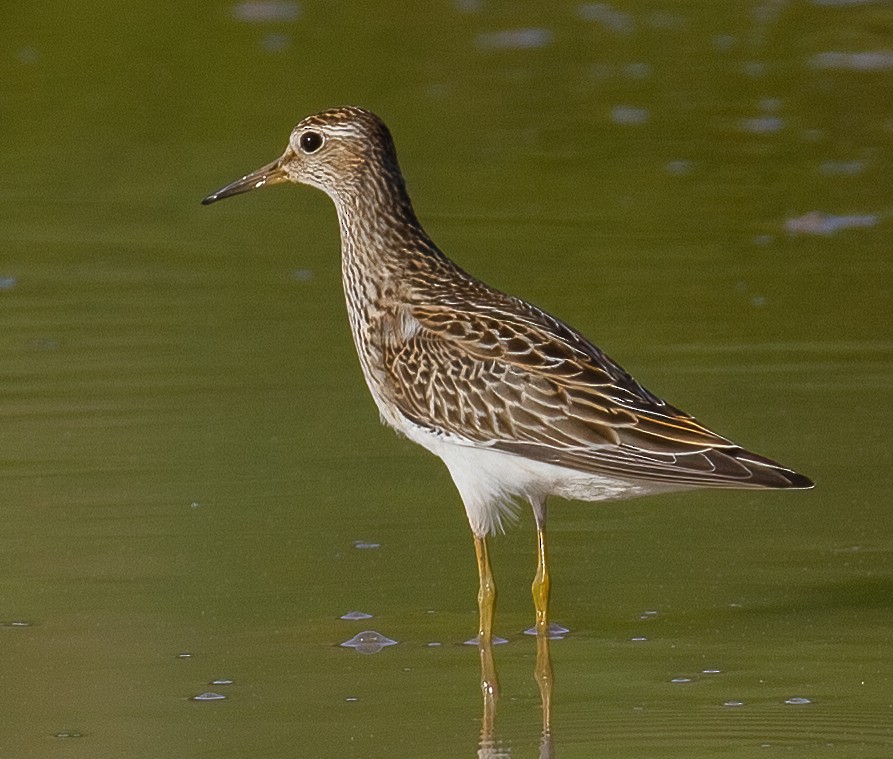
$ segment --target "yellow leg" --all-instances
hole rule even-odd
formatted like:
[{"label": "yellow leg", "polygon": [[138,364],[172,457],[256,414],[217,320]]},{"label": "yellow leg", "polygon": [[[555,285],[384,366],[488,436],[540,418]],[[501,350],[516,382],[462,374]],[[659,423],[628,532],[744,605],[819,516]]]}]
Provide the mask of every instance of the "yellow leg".
[{"label": "yellow leg", "polygon": [[499,696],[499,688],[492,648],[492,626],[496,596],[496,590],[489,559],[486,537],[475,537],[475,547],[480,581],[478,598],[479,612],[479,626],[478,639],[481,667],[481,686],[483,701],[482,744],[493,737],[496,704]]},{"label": "yellow leg", "polygon": [[540,692],[543,712],[543,727],[540,757],[552,757],[551,715],[552,709],[553,675],[550,653],[548,610],[550,583],[547,558],[545,525],[546,521],[545,502],[532,502],[537,530],[537,568],[532,587],[532,592],[536,613],[537,649],[535,676]]},{"label": "yellow leg", "polygon": [[496,596],[496,590],[489,559],[486,537],[474,537],[479,576],[479,592],[478,596],[479,616],[479,642],[489,644],[492,640],[492,626]]},{"label": "yellow leg", "polygon": [[548,625],[548,608],[550,588],[550,581],[547,562],[545,524],[537,522],[537,568],[532,587],[532,592],[536,613],[536,628],[538,634],[543,635],[547,633]]}]

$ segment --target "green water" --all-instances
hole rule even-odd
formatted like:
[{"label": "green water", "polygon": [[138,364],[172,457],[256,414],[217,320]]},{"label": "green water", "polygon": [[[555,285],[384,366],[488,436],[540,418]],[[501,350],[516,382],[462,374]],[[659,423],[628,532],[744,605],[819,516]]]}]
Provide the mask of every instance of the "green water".
[{"label": "green water", "polygon": [[[419,215],[439,244],[465,267],[501,288],[521,294],[578,326],[652,389],[734,439],[814,477],[811,493],[702,493],[604,505],[559,503],[552,510],[553,617],[572,632],[553,644],[555,757],[890,756],[893,752],[893,518],[890,507],[893,352],[892,252],[893,12],[885,2],[704,2],[529,5],[460,0],[434,4],[44,3],[0,10],[0,418],[0,755],[7,757],[311,756],[328,757],[475,757],[482,723],[477,650],[460,644],[476,630],[476,573],[471,540],[458,497],[442,464],[380,426],[359,372],[343,311],[335,212],[321,192],[278,187],[203,209],[204,194],[280,155],[293,122],[322,107],[351,102],[374,109],[391,124]],[[504,755],[538,756],[541,724],[529,590],[535,558],[529,515],[492,546],[500,597],[495,631],[510,641],[494,650],[502,686],[495,731]],[[367,628],[400,643],[367,657],[336,645]],[[354,609],[375,615],[365,622],[338,619]],[[208,690],[228,697],[203,703],[189,699]]]}]

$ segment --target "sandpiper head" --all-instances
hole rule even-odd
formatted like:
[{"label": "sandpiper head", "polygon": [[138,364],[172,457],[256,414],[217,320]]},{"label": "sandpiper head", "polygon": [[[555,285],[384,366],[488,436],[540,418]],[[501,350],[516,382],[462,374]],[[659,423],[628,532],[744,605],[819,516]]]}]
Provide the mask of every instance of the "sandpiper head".
[{"label": "sandpiper head", "polygon": [[372,174],[393,173],[399,177],[395,150],[389,130],[381,119],[371,112],[361,108],[349,106],[324,111],[305,118],[292,130],[287,148],[280,158],[210,194],[201,203],[206,204],[268,185],[289,181],[313,186],[323,190],[335,199],[362,184],[363,178]]}]

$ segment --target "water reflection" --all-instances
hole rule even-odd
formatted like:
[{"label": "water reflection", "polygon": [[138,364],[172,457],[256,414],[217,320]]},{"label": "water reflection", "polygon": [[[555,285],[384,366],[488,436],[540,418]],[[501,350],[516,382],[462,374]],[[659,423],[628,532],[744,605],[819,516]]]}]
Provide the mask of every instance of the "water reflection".
[{"label": "water reflection", "polygon": [[[492,644],[488,639],[482,638],[478,645],[481,665],[480,683],[482,695],[482,716],[478,755],[479,759],[498,759],[511,756],[511,745],[502,743],[498,737],[496,727],[496,714],[500,691]],[[534,677],[539,689],[542,712],[542,728],[540,736],[539,755],[540,759],[549,759],[554,756],[552,729],[552,700],[554,679],[550,653],[550,641],[553,637],[548,631],[537,634],[536,662],[534,672]]]}]

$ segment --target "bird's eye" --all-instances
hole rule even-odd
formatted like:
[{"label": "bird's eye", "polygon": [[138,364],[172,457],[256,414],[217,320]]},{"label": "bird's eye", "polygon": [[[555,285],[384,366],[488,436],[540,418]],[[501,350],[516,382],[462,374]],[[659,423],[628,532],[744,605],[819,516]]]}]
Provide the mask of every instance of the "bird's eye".
[{"label": "bird's eye", "polygon": [[304,133],[300,136],[299,143],[302,151],[309,154],[318,150],[323,145],[323,137],[319,132],[309,131]]}]

